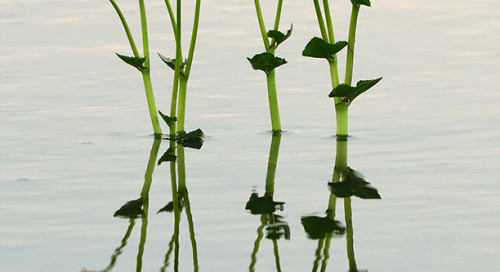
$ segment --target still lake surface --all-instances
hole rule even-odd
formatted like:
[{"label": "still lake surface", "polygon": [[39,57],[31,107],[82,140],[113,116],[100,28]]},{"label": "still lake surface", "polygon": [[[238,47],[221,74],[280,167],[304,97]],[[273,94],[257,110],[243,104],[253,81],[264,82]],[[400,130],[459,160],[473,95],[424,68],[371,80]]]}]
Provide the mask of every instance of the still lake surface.
[{"label": "still lake surface", "polygon": [[[358,98],[350,108],[349,166],[360,172],[377,188],[383,200],[352,199],[355,256],[358,268],[372,271],[498,271],[500,264],[500,49],[500,3],[496,1],[406,1],[373,0],[371,8],[362,7],[359,18],[354,71],[354,80],[385,77],[376,87]],[[130,222],[112,216],[125,202],[140,197],[153,140],[140,74],[120,61],[113,53],[129,54],[130,50],[117,16],[108,1],[4,0],[0,4],[0,129],[0,271],[103,271],[111,262],[116,248],[120,251],[112,271],[136,271],[141,220],[137,220],[124,248],[119,248]],[[244,209],[254,187],[261,196],[264,192],[271,136],[264,73],[252,70],[246,58],[263,51],[252,1],[207,0],[203,2],[199,39],[188,93],[186,130],[202,128],[207,136],[202,150],[186,149],[187,184],[194,225],[200,271],[277,271],[273,240],[262,239],[255,259],[251,257],[262,221]],[[276,71],[282,124],[287,133],[282,136],[275,181],[274,200],[285,202],[284,210],[276,212],[290,225],[291,239],[277,241],[281,271],[313,271],[319,241],[308,239],[300,220],[303,215],[325,213],[330,195],[327,186],[332,177],[335,155],[335,124],[327,63],[300,56],[306,43],[319,33],[311,1],[285,1],[280,29],[285,30],[293,23],[293,36],[275,52],[289,62]],[[142,259],[142,271],[157,271],[162,267],[174,229],[172,214],[155,212],[172,199],[168,164],[156,166],[149,195],[149,213],[145,249]],[[152,52],[172,56],[175,48],[163,1],[147,1]],[[172,74],[158,59],[152,59],[152,74],[158,108],[168,113]],[[348,271],[345,235],[332,238],[325,271]],[[184,212],[180,228],[179,271],[194,270],[188,226]],[[337,40],[346,39],[350,1],[332,1]],[[136,1],[119,1],[138,41],[139,35]],[[344,223],[342,204],[338,204],[337,219]],[[168,142],[161,142],[159,156],[168,148]],[[262,3],[265,10],[274,9],[274,3]],[[268,24],[274,11],[265,13]],[[172,258],[166,271],[174,271]],[[345,56],[340,54],[342,72]]]}]

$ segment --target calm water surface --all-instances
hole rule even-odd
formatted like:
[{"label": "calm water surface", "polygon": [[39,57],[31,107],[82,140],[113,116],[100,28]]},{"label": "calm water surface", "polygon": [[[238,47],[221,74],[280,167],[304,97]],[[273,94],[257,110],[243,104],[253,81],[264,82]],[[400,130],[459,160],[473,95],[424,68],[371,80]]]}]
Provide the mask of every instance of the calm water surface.
[{"label": "calm water surface", "polygon": [[[379,190],[383,200],[352,199],[355,255],[359,269],[374,271],[497,271],[500,266],[499,132],[500,40],[499,1],[420,1],[416,3],[374,0],[371,8],[362,8],[359,17],[354,80],[384,77],[380,84],[356,100],[350,109],[349,166],[360,172]],[[128,43],[109,1],[3,1],[0,5],[0,70],[0,188],[0,271],[101,271],[109,265],[129,226],[129,220],[114,218],[113,214],[124,202],[139,198],[153,142],[140,75],[115,57],[114,52],[129,54]],[[186,129],[202,128],[208,136],[201,150],[186,150],[187,182],[195,231],[200,271],[249,271],[261,218],[243,210],[253,188],[263,195],[271,138],[264,75],[252,69],[245,58],[263,51],[252,1],[205,0],[188,100]],[[276,53],[290,62],[277,70],[277,76],[282,123],[287,132],[282,136],[275,182],[274,200],[287,202],[280,213],[291,228],[291,239],[277,241],[282,271],[313,271],[318,241],[308,239],[299,218],[308,214],[322,214],[328,206],[329,191],[326,184],[331,180],[335,157],[334,112],[329,93],[328,67],[323,61],[301,57],[301,51],[310,38],[319,34],[311,1],[285,1],[282,20],[283,31],[293,22],[294,34]],[[162,267],[174,229],[172,214],[155,212],[172,199],[168,165],[156,166],[149,196],[149,221],[141,271],[157,271]],[[152,51],[172,56],[175,49],[163,1],[148,1]],[[157,59],[151,61],[158,108],[168,112],[172,73]],[[135,271],[142,223],[138,219],[112,271]],[[332,238],[326,271],[348,271],[345,236]],[[184,213],[180,227],[180,271],[194,270],[187,220]],[[273,240],[263,238],[256,256],[255,271],[276,271]],[[349,2],[334,1],[336,39],[346,38]],[[138,39],[136,1],[119,1]],[[345,223],[340,201],[337,219]],[[160,155],[168,148],[168,142],[160,144]],[[167,271],[174,271],[172,258]]]}]

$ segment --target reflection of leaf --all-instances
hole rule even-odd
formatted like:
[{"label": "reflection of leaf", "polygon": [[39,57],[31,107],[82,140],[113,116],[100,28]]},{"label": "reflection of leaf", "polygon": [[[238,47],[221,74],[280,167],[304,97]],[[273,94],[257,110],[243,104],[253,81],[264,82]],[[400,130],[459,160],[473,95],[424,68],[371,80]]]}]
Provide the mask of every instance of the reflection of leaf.
[{"label": "reflection of leaf", "polygon": [[[157,213],[166,212],[173,212],[174,210],[174,206],[173,201],[172,201],[167,204],[167,205],[160,209]],[[183,205],[183,204],[180,200],[178,203],[179,211],[182,211]]]},{"label": "reflection of leaf", "polygon": [[185,147],[197,149],[201,149],[202,145],[203,145],[203,141],[202,136],[203,138],[204,134],[202,130],[198,128],[198,129],[195,130],[188,133],[183,132],[179,133],[176,137],[177,141],[177,143],[182,145]]},{"label": "reflection of leaf", "polygon": [[350,1],[354,4],[364,5],[367,6],[371,6],[371,4],[369,0],[352,0]]},{"label": "reflection of leaf", "polygon": [[281,216],[273,214],[272,217],[273,215],[274,222],[271,224],[267,225],[266,230],[267,233],[266,236],[267,239],[276,240],[281,239],[279,238],[283,237],[287,240],[289,240],[291,235],[290,228],[287,222],[283,221]]},{"label": "reflection of leaf", "polygon": [[283,205],[286,203],[282,202],[277,202],[273,201],[272,197],[264,196],[260,197],[259,198],[257,193],[256,192],[252,192],[248,202],[247,201],[245,209],[250,211],[253,214],[271,214],[273,213],[277,210],[283,210]]},{"label": "reflection of leaf", "polygon": [[177,117],[171,117],[164,114],[160,111],[158,111],[163,120],[167,123],[168,126],[172,126],[173,125],[176,120],[177,122]]},{"label": "reflection of leaf", "polygon": [[276,47],[286,40],[290,37],[292,33],[293,25],[290,26],[292,27],[288,30],[286,34],[283,33],[277,30],[272,30],[268,31],[267,36],[274,39],[276,43]]},{"label": "reflection of leaf", "polygon": [[322,39],[317,37],[313,37],[306,46],[302,53],[303,56],[318,58],[322,58],[329,59],[335,54],[344,48],[348,43],[344,41],[340,41],[334,44],[328,43]]},{"label": "reflection of leaf", "polygon": [[355,196],[364,199],[382,199],[376,188],[366,181],[360,173],[348,167],[346,177],[343,182],[329,183],[332,193],[339,197],[343,198],[348,197]]},{"label": "reflection of leaf", "polygon": [[301,218],[301,222],[307,234],[310,239],[318,239],[326,237],[326,235],[330,233],[334,233],[338,235],[341,235],[345,233],[345,229],[340,222],[332,219],[328,217],[308,216],[304,216]]},{"label": "reflection of leaf", "polygon": [[261,70],[267,73],[276,68],[287,63],[285,59],[274,56],[273,54],[268,52],[263,53],[255,55],[253,58],[247,58],[251,64],[254,70]]},{"label": "reflection of leaf", "polygon": [[145,68],[141,65],[143,65],[146,59],[144,56],[144,58],[138,57],[132,57],[123,55],[116,53],[115,53],[118,57],[126,63],[136,68]]},{"label": "reflection of leaf", "polygon": [[162,156],[158,161],[158,165],[159,165],[163,162],[170,161],[176,161],[176,156],[171,148],[169,148]]},{"label": "reflection of leaf", "polygon": [[351,101],[355,99],[358,96],[365,92],[379,82],[382,78],[381,76],[380,78],[369,80],[362,80],[357,82],[356,87],[352,87],[346,84],[341,84],[339,85],[334,89],[332,91],[329,95],[329,97],[346,97]]},{"label": "reflection of leaf", "polygon": [[142,200],[140,199],[136,199],[138,200],[133,200],[126,203],[118,210],[114,213],[113,217],[127,218],[131,219],[140,218],[144,216],[145,214],[143,210],[141,209],[142,205]]}]

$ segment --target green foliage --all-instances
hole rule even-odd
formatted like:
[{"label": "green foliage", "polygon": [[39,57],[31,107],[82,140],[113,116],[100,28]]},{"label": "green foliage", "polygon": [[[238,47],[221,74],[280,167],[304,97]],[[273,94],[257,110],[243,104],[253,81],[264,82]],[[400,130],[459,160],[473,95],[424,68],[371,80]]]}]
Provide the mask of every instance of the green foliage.
[{"label": "green foliage", "polygon": [[327,216],[326,217],[310,216],[305,216],[301,218],[301,222],[309,238],[314,240],[326,237],[326,235],[330,233],[334,233],[338,235],[341,235],[345,233],[345,227],[338,221],[332,219]]},{"label": "green foliage", "polygon": [[[175,71],[175,62],[176,62],[175,58],[173,59],[168,58],[164,56],[159,53],[158,54],[159,56],[162,61],[169,67],[173,70]],[[181,64],[181,70],[184,69],[185,65],[186,65],[186,61],[183,61]]]},{"label": "green foliage", "polygon": [[339,197],[344,198],[354,196],[364,199],[381,199],[381,197],[376,189],[367,182],[360,173],[348,167],[345,179],[341,182],[329,183],[332,193]]},{"label": "green foliage", "polygon": [[164,114],[160,111],[158,111],[163,120],[166,122],[169,127],[174,125],[174,121],[175,122],[177,121],[177,117],[171,117]]},{"label": "green foliage", "polygon": [[132,219],[139,218],[143,217],[145,214],[143,210],[141,209],[142,205],[143,204],[141,199],[136,199],[138,200],[133,200],[125,203],[120,209],[115,212],[113,216],[115,217]]},{"label": "green foliage", "polygon": [[345,41],[341,41],[334,43],[336,44],[331,44],[318,37],[313,37],[308,43],[302,53],[303,56],[316,58],[320,58],[331,59],[333,56],[335,54],[342,50],[349,43]]},{"label": "green foliage", "polygon": [[349,102],[351,102],[358,96],[365,92],[379,82],[382,78],[381,76],[380,78],[369,80],[362,80],[357,82],[356,87],[353,87],[346,84],[341,84],[339,85],[334,89],[332,91],[329,95],[329,97],[345,97],[349,99]]},{"label": "green foliage", "polygon": [[143,65],[146,59],[146,57],[143,58],[139,57],[132,57],[123,55],[116,53],[115,53],[118,57],[126,63],[138,69],[142,68],[146,68]]},{"label": "green foliage", "polygon": [[159,165],[163,162],[170,161],[176,161],[176,156],[173,149],[169,148],[161,157],[158,161],[158,165]]},{"label": "green foliage", "polygon": [[277,202],[273,201],[272,197],[266,196],[259,197],[257,193],[258,192],[253,191],[247,203],[246,204],[245,209],[250,211],[253,214],[271,214],[275,212],[277,210],[283,210],[283,205],[286,203],[282,202]]},{"label": "green foliage", "polygon": [[352,4],[356,4],[360,5],[371,6],[371,4],[369,0],[351,0]]},{"label": "green foliage", "polygon": [[286,34],[283,33],[277,30],[272,30],[268,31],[267,35],[269,38],[273,38],[275,42],[276,42],[275,47],[277,47],[291,36],[293,27],[293,24],[292,24],[290,29],[288,30]]},{"label": "green foliage", "polygon": [[263,53],[255,55],[253,58],[247,58],[251,64],[254,70],[261,70],[267,73],[276,68],[287,63],[285,59],[274,56],[273,54],[268,52]]},{"label": "green foliage", "polygon": [[203,138],[204,134],[202,130],[198,128],[198,129],[195,130],[188,133],[184,131],[178,133],[178,134],[172,139],[177,141],[177,143],[182,145],[185,147],[196,149],[201,149],[203,142],[204,142],[202,138]]},{"label": "green foliage", "polygon": [[[157,214],[163,212],[173,212],[174,210],[174,205],[173,201],[171,201],[165,206],[160,209],[157,213]],[[184,206],[184,205],[182,201],[179,201],[178,204],[179,211],[183,211],[182,210]]]}]

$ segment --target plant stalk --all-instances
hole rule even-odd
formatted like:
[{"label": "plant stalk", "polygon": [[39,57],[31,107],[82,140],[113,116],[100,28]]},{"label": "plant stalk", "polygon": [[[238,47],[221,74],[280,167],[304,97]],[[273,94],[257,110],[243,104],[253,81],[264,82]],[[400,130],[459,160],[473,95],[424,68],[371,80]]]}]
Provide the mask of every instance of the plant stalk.
[{"label": "plant stalk", "polygon": [[355,39],[357,22],[360,6],[359,4],[353,4],[352,7],[350,22],[349,30],[348,43],[348,49],[346,63],[346,71],[344,84],[345,83],[351,86],[352,82],[353,71],[354,59],[354,53]]},{"label": "plant stalk", "polygon": [[276,82],[275,73],[275,69],[274,69],[267,73],[266,74],[267,85],[268,91],[268,96],[269,102],[270,112],[272,127],[272,131],[275,132],[281,132],[281,126],[279,108],[277,94]]}]

